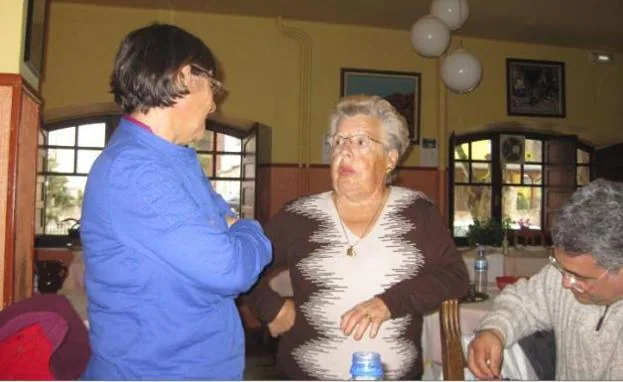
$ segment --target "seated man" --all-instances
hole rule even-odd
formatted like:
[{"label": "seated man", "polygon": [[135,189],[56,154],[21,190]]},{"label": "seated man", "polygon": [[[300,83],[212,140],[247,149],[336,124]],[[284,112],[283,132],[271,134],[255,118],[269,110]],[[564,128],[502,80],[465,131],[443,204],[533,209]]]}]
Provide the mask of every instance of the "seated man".
[{"label": "seated man", "polygon": [[556,378],[566,380],[610,380],[623,379],[623,321],[623,199],[623,184],[599,179],[578,190],[557,214],[552,231],[554,250],[550,258],[550,264],[528,280],[522,280],[504,290],[494,302],[493,310],[482,320],[480,330],[468,348],[468,366],[478,379],[500,378],[501,357],[503,349],[524,337],[540,330],[551,330],[555,333],[556,351]]}]

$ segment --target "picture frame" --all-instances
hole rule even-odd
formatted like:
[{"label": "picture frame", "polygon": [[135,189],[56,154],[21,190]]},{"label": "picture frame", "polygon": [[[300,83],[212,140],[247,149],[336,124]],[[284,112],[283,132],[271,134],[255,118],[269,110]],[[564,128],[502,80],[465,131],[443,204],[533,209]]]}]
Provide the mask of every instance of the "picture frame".
[{"label": "picture frame", "polygon": [[48,0],[27,0],[27,14],[24,47],[24,63],[33,73],[39,80],[42,76],[42,72],[44,59],[45,36],[47,13],[47,6]]},{"label": "picture frame", "polygon": [[420,140],[421,86],[421,74],[416,72],[387,71],[350,68],[341,68],[341,96],[345,96],[357,94],[364,94],[377,95],[389,101],[406,120],[410,139],[412,144],[419,144]]},{"label": "picture frame", "polygon": [[507,58],[506,63],[507,107],[507,115],[514,116],[550,117],[562,118],[566,117],[565,70],[565,63],[555,61],[542,61],[523,59]]}]

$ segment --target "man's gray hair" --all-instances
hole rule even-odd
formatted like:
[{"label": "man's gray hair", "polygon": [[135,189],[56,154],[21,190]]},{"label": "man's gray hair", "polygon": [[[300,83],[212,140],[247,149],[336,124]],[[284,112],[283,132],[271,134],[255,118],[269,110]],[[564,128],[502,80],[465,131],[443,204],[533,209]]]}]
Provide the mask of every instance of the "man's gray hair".
[{"label": "man's gray hair", "polygon": [[602,179],[598,179],[576,191],[568,202],[560,209],[556,215],[552,229],[552,240],[555,248],[559,248],[570,255],[589,254],[596,258],[598,264],[608,269],[617,270],[623,267],[623,183]]},{"label": "man's gray hair", "polygon": [[330,128],[329,133],[331,136],[335,134],[337,127],[343,118],[353,117],[361,115],[378,118],[386,134],[388,143],[386,149],[390,151],[395,149],[398,153],[398,159],[397,164],[400,162],[410,145],[409,133],[405,118],[387,101],[379,96],[360,94],[343,97],[340,99],[337,105],[330,115]]}]

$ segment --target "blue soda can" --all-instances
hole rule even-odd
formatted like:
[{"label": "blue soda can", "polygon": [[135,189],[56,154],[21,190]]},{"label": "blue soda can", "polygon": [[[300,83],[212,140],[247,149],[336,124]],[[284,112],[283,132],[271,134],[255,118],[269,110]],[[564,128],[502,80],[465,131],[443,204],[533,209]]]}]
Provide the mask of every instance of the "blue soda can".
[{"label": "blue soda can", "polygon": [[380,354],[376,352],[364,351],[352,353],[352,362],[350,372],[352,380],[382,380],[383,376],[383,366],[382,366]]}]

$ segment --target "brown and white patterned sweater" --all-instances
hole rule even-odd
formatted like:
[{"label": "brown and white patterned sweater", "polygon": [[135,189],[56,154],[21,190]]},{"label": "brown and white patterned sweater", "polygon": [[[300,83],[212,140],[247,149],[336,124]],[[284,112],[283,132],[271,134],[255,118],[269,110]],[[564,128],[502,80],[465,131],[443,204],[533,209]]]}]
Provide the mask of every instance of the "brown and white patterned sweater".
[{"label": "brown and white patterned sweater", "polygon": [[[280,369],[289,377],[295,379],[348,379],[352,352],[365,350],[380,352],[384,365],[386,379],[418,379],[422,373],[421,346],[422,314],[438,308],[443,299],[464,296],[467,291],[469,280],[465,264],[456,250],[453,240],[436,207],[421,193],[401,187],[391,187],[388,200],[378,220],[369,233],[355,247],[357,255],[353,257],[346,256],[347,242],[330,192],[300,198],[289,203],[268,222],[264,230],[273,242],[274,260],[256,287],[246,296],[246,300],[263,322],[271,322],[276,316],[285,300],[268,286],[269,278],[281,269],[289,269],[296,308],[295,326],[280,338],[277,358]],[[375,296],[381,298],[390,310],[392,318],[384,322],[376,338],[371,340],[367,334],[360,342],[344,335],[339,328],[341,315],[356,305]],[[345,227],[351,244],[359,239]]]}]

